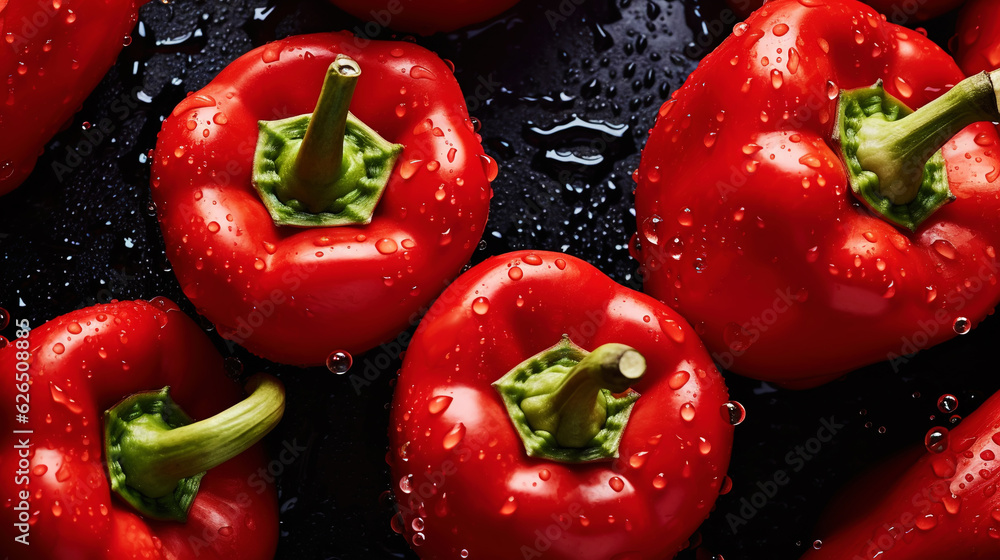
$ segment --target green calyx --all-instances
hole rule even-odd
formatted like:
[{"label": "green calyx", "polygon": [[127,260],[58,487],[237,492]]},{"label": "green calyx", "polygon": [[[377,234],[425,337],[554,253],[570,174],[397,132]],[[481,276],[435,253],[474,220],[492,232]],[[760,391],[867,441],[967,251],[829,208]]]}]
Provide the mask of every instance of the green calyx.
[{"label": "green calyx", "polygon": [[874,211],[890,222],[912,231],[937,210],[955,198],[950,190],[947,172],[941,149],[954,135],[973,122],[1000,120],[998,105],[999,72],[991,74],[982,73],[962,81],[947,93],[914,112],[885,92],[881,80],[871,87],[841,92],[835,138],[839,142],[847,169],[852,191]]},{"label": "green calyx", "polygon": [[361,69],[354,60],[339,54],[329,69],[314,113],[279,120],[259,122],[259,135],[253,163],[253,184],[276,224],[303,227],[320,227],[366,224],[370,222],[403,146],[386,141],[379,134],[359,120],[348,110]]},{"label": "green calyx", "polygon": [[188,511],[197,494],[201,479],[207,471],[242,453],[266,435],[281,420],[285,403],[284,389],[280,381],[270,375],[258,374],[249,379],[247,389],[251,394],[247,399],[208,419],[195,422],[169,397],[169,388],[132,395],[105,412],[105,455],[111,489],[140,513],[151,518],[184,522]]},{"label": "green calyx", "polygon": [[634,404],[640,395],[629,387],[637,382],[647,370],[645,360],[639,352],[623,344],[605,344],[589,353],[564,336],[560,342],[517,365],[493,384],[501,396],[529,456],[563,462],[583,462],[618,458],[618,448]]}]

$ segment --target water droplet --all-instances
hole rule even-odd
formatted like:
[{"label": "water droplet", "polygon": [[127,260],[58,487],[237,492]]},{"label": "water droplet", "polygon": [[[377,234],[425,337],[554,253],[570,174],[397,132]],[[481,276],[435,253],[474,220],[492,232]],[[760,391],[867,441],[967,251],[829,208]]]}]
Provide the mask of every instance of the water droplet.
[{"label": "water droplet", "polygon": [[435,79],[436,77],[433,72],[423,66],[415,65],[410,70],[410,76],[415,79]]},{"label": "water droplet", "polygon": [[443,446],[446,451],[452,449],[460,443],[466,434],[466,428],[463,423],[460,422],[455,424],[445,436],[443,440]]},{"label": "water droplet", "polygon": [[778,89],[782,87],[783,83],[783,75],[781,71],[774,68],[771,72],[771,81],[773,89]]},{"label": "water droplet", "polygon": [[460,556],[460,558],[464,559],[469,557],[469,551],[466,549],[462,549],[459,554]]},{"label": "water droplet", "polygon": [[933,241],[932,246],[937,253],[946,259],[953,260],[957,257],[957,251],[953,244],[943,238]]},{"label": "water droplet", "polygon": [[648,452],[642,451],[644,452],[638,452],[632,455],[629,459],[629,466],[636,469],[641,468],[645,463],[647,458]]},{"label": "water droplet", "polygon": [[685,421],[689,422],[693,420],[695,416],[695,408],[692,403],[688,402],[681,406],[680,411],[681,418]]},{"label": "water droplet", "polygon": [[786,34],[789,30],[789,26],[784,23],[779,23],[772,28],[772,31],[775,36],[782,36]]},{"label": "water droplet", "polygon": [[953,325],[953,329],[956,334],[963,335],[968,333],[971,329],[971,321],[964,317],[960,317],[955,320]]},{"label": "water droplet", "polygon": [[701,455],[708,455],[711,451],[712,447],[710,442],[703,437],[699,438],[698,450]]},{"label": "water droplet", "polygon": [[814,154],[807,154],[799,158],[798,162],[811,168],[816,169],[820,168],[822,165],[821,159]]},{"label": "water droplet", "polygon": [[425,537],[423,533],[417,532],[419,533],[414,534],[412,538],[411,542],[414,547],[418,547],[422,545],[425,541]]},{"label": "water droplet", "polygon": [[52,514],[57,517],[61,516],[63,512],[63,508],[58,500],[53,502],[51,508]]},{"label": "water droplet", "polygon": [[0,306],[0,330],[7,328],[9,324],[10,319],[10,315],[8,311]]},{"label": "water droplet", "polygon": [[658,473],[654,478],[652,482],[653,487],[657,489],[663,489],[666,485],[666,481],[664,473]]},{"label": "water droplet", "polygon": [[740,424],[746,419],[746,411],[744,406],[737,401],[730,401],[723,404],[720,411],[724,420],[725,420],[735,427]]},{"label": "water droplet", "polygon": [[212,220],[207,226],[208,231],[212,233],[216,233],[220,231],[220,226],[217,222],[213,221]]},{"label": "water droplet", "polygon": [[418,517],[412,520],[411,525],[414,531],[419,532],[424,531],[425,524],[422,518]]},{"label": "water droplet", "polygon": [[706,148],[711,148],[715,143],[718,133],[716,132],[709,132],[704,136],[703,142]]},{"label": "water droplet", "polygon": [[539,471],[538,475],[541,481],[548,481],[551,477],[551,473],[548,469],[544,469],[544,468]]},{"label": "water droplet", "polygon": [[624,481],[619,477],[615,476],[610,479],[609,482],[610,487],[616,492],[621,492],[624,488]]},{"label": "water droplet", "polygon": [[520,280],[523,276],[523,272],[521,268],[515,266],[508,269],[508,277],[512,280],[516,280],[514,281]]},{"label": "water droplet", "polygon": [[818,550],[822,549],[823,544],[821,540],[818,539],[814,541],[812,545],[813,549]]},{"label": "water droplet", "polygon": [[904,78],[900,76],[896,76],[894,79],[895,86],[901,97],[908,99],[913,96],[913,88]]},{"label": "water droplet", "polygon": [[499,511],[500,515],[510,515],[514,513],[518,507],[517,502],[514,496],[509,496],[505,501]]},{"label": "water droplet", "polygon": [[54,402],[64,405],[69,411],[75,414],[80,414],[83,410],[82,406],[77,403],[63,392],[63,390],[53,383],[49,382],[51,396]]},{"label": "water droplet", "polygon": [[350,353],[344,350],[335,350],[329,354],[326,360],[326,366],[328,370],[335,374],[341,375],[347,372],[351,367],[353,363],[353,359]]},{"label": "water droplet", "polygon": [[445,411],[449,407],[453,400],[451,396],[442,395],[431,398],[428,404],[428,412],[433,415],[439,414]]},{"label": "water droplet", "polygon": [[925,436],[925,446],[929,452],[937,454],[943,453],[948,449],[949,441],[949,432],[947,428],[940,427],[936,427],[929,430]]},{"label": "water droplet", "polygon": [[836,99],[839,95],[839,88],[836,83],[832,81],[827,81],[827,95],[828,99],[832,100]]},{"label": "water droplet", "polygon": [[43,476],[47,472],[48,468],[45,464],[38,464],[32,468],[32,474],[36,476]]},{"label": "water droplet", "polygon": [[388,238],[384,238],[379,240],[375,243],[375,247],[378,252],[384,255],[394,254],[398,249],[398,244],[392,239]]},{"label": "water droplet", "polygon": [[951,394],[942,394],[937,401],[937,408],[943,413],[954,413],[957,409],[959,404],[957,397]]},{"label": "water droplet", "polygon": [[658,227],[662,220],[663,219],[659,216],[655,214],[644,219],[642,225],[642,234],[648,242],[654,245],[658,244]]},{"label": "water droplet", "polygon": [[937,523],[937,517],[933,514],[928,514],[924,516],[917,518],[915,524],[917,528],[923,531],[928,531],[936,527]]},{"label": "water droplet", "polygon": [[689,380],[691,375],[689,372],[681,370],[671,374],[668,380],[668,385],[672,390],[677,390],[683,387]]},{"label": "water droplet", "polygon": [[499,167],[496,161],[488,155],[484,154],[478,154],[482,167],[488,181],[492,182],[497,178],[499,171]]},{"label": "water droplet", "polygon": [[404,494],[408,494],[412,492],[413,486],[412,479],[412,475],[406,475],[401,478],[399,482],[399,488]]},{"label": "water droplet", "polygon": [[474,313],[481,316],[486,314],[489,310],[490,303],[488,298],[480,296],[475,299],[472,304],[472,309]]},{"label": "water droplet", "polygon": [[223,526],[218,529],[218,531],[219,535],[223,537],[228,537],[232,535],[233,534],[233,530],[231,526]]}]

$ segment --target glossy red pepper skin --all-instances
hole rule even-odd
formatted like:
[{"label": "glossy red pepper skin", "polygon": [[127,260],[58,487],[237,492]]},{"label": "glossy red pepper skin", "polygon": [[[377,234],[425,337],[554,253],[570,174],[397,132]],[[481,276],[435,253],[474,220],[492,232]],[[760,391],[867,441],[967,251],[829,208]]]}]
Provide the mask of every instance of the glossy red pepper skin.
[{"label": "glossy red pepper skin", "polygon": [[819,550],[810,550],[801,560],[919,560],[930,558],[945,560],[988,560],[1000,557],[1000,502],[994,477],[1000,452],[1000,392],[986,401],[949,433],[935,453],[928,449],[918,449],[903,454],[866,474],[841,493],[825,514],[817,536],[823,543]]},{"label": "glossy red pepper skin", "polygon": [[[485,156],[467,113],[464,99],[450,69],[434,54],[411,43],[360,40],[345,32],[291,37],[251,51],[228,66],[214,81],[182,102],[165,122],[159,136],[152,171],[152,190],[170,260],[186,296],[218,327],[220,334],[273,361],[301,365],[320,365],[336,349],[359,354],[415,323],[419,311],[455,277],[475,249],[485,227],[496,163]],[[355,58],[362,69],[350,111],[388,140],[405,146],[370,225],[303,229],[275,226],[250,182],[258,122],[313,112],[326,70],[340,52]]]},{"label": "glossy red pepper skin", "polygon": [[[522,251],[494,257],[468,271],[444,292],[421,323],[409,347],[394,396],[390,426],[390,462],[400,514],[395,522],[421,558],[599,558],[669,558],[678,552],[712,508],[725,476],[731,450],[733,428],[719,411],[728,398],[724,382],[691,327],[682,318],[652,298],[620,286],[587,263],[560,253]],[[528,457],[501,399],[491,384],[519,363],[557,342],[564,333],[588,351],[611,341],[630,345],[645,356],[648,373],[634,387],[640,394],[624,432],[618,460],[572,465]]]},{"label": "glossy red pepper skin", "polygon": [[5,44],[0,55],[2,74],[8,77],[3,102],[0,106],[0,195],[10,192],[28,177],[45,145],[70,119],[115,61],[136,21],[138,8],[149,0],[110,0],[106,2],[67,0],[52,3],[27,0],[11,0],[4,4],[2,15]]},{"label": "glossy red pepper skin", "polygon": [[330,0],[338,7],[354,16],[377,25],[377,30],[386,27],[394,30],[429,35],[437,32],[450,31],[489,19],[514,6],[519,0]]},{"label": "glossy red pepper skin", "polygon": [[968,75],[1000,68],[1000,3],[990,0],[970,0],[965,4],[960,13],[955,40],[956,60],[964,72]]},{"label": "glossy red pepper skin", "polygon": [[943,148],[951,189],[957,197],[912,233],[897,229],[859,204],[852,193],[833,135],[837,113],[838,90],[867,87],[883,79],[886,91],[913,108],[923,105],[964,77],[951,59],[921,34],[885,22],[867,6],[851,0],[807,7],[797,0],[777,0],[758,11],[699,66],[681,90],[661,108],[637,172],[638,258],[643,266],[646,291],[671,305],[696,326],[718,363],[734,372],[795,387],[813,387],[860,366],[906,355],[956,336],[954,323],[964,317],[975,325],[991,312],[998,300],[996,249],[1000,246],[996,174],[1000,166],[997,132],[989,123],[975,123],[951,139]]},{"label": "glossy red pepper skin", "polygon": [[[113,560],[140,558],[217,559],[272,558],[276,548],[278,521],[275,489],[256,474],[268,461],[259,444],[207,473],[185,523],[144,519],[110,492],[103,460],[103,412],[131,394],[170,387],[173,398],[194,418],[206,418],[241,400],[243,391],[226,376],[221,357],[198,326],[169,301],[159,297],[152,301],[119,302],[75,311],[32,329],[27,339],[12,340],[0,353],[0,367],[12,377],[0,389],[7,413],[2,420],[5,474],[0,484],[4,501],[3,546],[11,558]],[[18,362],[25,361],[19,352],[30,352],[29,423],[14,424],[16,386],[14,378]],[[29,546],[13,542],[22,533],[14,527],[22,490],[27,490],[30,516]],[[28,474],[15,478],[19,450],[14,447],[23,436],[31,440]],[[32,435],[13,434],[12,429],[33,429]],[[19,341],[27,340],[31,350],[18,349]]]},{"label": "glossy red pepper skin", "polygon": [[[865,2],[880,13],[885,15],[889,22],[899,25],[911,25],[937,17],[959,7],[966,0],[870,0]],[[727,0],[728,4],[736,11],[745,17],[764,3],[760,0]],[[804,4],[818,4],[825,0],[804,0]]]}]

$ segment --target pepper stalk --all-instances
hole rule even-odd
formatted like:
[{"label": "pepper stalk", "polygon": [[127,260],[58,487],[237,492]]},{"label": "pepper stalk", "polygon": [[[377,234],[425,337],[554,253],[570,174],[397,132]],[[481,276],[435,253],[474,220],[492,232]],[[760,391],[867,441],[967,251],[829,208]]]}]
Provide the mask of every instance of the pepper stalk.
[{"label": "pepper stalk", "polygon": [[244,452],[261,439],[277,425],[283,415],[285,404],[284,386],[275,377],[265,374],[256,374],[247,383],[248,398],[213,417],[195,422],[170,398],[169,388],[132,395],[105,412],[105,454],[111,488],[138,511],[148,517],[184,522],[205,472]]},{"label": "pepper stalk", "polygon": [[1000,120],[1000,69],[989,74],[984,72],[965,79],[943,95],[914,112],[886,93],[880,80],[874,87],[841,92],[837,137],[841,145],[853,191],[875,211],[892,223],[914,230],[937,209],[954,199],[949,187],[946,168],[940,150],[956,134],[974,122]]}]

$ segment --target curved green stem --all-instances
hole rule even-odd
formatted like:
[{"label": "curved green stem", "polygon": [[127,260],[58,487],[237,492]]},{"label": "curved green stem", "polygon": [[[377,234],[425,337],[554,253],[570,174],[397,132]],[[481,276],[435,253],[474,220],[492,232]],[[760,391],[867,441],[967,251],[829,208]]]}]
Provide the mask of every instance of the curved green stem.
[{"label": "curved green stem", "polygon": [[183,521],[205,472],[240,454],[257,442],[279,423],[285,408],[284,386],[275,378],[266,374],[256,374],[247,383],[248,398],[210,418],[194,422],[169,398],[169,387],[157,392],[140,393],[129,397],[105,413],[105,449],[112,489],[142,513],[150,517]]},{"label": "curved green stem", "polygon": [[642,377],[646,368],[645,360],[639,352],[623,344],[612,343],[600,346],[578,363],[551,391],[523,399],[520,405],[532,429],[550,432],[561,447],[585,448],[605,426],[607,418],[607,402],[602,390],[618,393],[624,392]]},{"label": "curved green stem", "polygon": [[866,119],[858,132],[857,157],[863,169],[874,172],[878,176],[880,194],[898,206],[908,204],[916,198],[922,182],[924,167],[930,157],[962,129],[975,122],[1000,120],[998,101],[1000,94],[1000,69],[990,74],[983,73],[967,78],[943,95],[902,119],[893,121],[877,118]]},{"label": "curved green stem", "polygon": [[565,335],[560,342],[517,365],[492,385],[501,395],[513,425],[520,436],[528,456],[573,463],[610,459],[618,456],[618,448],[633,407],[640,394],[629,388],[640,380],[646,371],[646,361],[639,352],[623,344],[604,344],[590,353],[573,343]]}]

